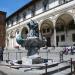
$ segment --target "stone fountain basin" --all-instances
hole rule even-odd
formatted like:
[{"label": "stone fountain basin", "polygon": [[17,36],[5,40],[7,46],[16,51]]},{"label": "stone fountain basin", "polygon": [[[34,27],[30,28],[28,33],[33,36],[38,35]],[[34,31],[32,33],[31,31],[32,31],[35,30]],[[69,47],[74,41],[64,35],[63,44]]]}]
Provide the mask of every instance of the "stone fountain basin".
[{"label": "stone fountain basin", "polygon": [[[13,60],[13,65],[9,62],[10,63],[2,64],[11,68],[18,69],[22,68],[29,69],[45,69],[47,63],[47,67],[50,68],[58,65],[60,63],[53,61],[50,60],[46,63],[34,64],[19,64],[15,62],[15,60]],[[16,61],[17,61],[18,60],[16,60]]]}]

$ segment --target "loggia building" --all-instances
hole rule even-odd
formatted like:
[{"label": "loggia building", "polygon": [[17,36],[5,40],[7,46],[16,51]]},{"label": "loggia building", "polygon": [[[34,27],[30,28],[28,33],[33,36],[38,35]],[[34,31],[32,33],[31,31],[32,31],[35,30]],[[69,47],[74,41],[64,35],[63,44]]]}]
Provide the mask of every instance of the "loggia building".
[{"label": "loggia building", "polygon": [[17,46],[21,47],[21,46],[17,44],[16,40],[16,36],[19,34],[21,34],[24,39],[29,31],[29,27],[28,29],[27,23],[31,21],[32,20],[36,21],[38,23],[38,27],[39,33],[40,31],[42,35],[46,37],[47,41],[47,45],[48,47],[55,46],[73,45],[75,45],[75,0],[33,0],[31,1],[27,4],[15,11],[14,13],[7,17],[6,22],[7,23],[6,26],[7,30],[6,28],[6,47],[11,48],[13,48]]}]

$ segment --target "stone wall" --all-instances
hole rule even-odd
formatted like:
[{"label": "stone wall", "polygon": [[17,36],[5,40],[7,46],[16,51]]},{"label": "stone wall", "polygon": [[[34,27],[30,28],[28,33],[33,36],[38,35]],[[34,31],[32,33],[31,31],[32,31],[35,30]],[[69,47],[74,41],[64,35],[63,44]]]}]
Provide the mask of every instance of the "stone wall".
[{"label": "stone wall", "polygon": [[5,43],[6,31],[6,21],[5,23],[6,17],[6,13],[1,11],[0,12],[0,47],[5,47]]}]

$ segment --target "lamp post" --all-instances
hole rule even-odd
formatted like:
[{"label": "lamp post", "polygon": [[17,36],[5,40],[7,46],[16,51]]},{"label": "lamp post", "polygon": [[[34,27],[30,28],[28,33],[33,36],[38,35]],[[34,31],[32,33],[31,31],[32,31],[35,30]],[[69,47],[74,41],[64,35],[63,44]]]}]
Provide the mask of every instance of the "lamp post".
[{"label": "lamp post", "polygon": [[48,48],[46,44],[45,47],[47,53],[45,54],[47,54],[47,58],[45,62],[45,75],[47,75],[47,67],[48,63],[47,65],[48,59]]},{"label": "lamp post", "polygon": [[48,59],[48,48],[46,44],[46,48],[45,46],[46,49],[47,55],[47,61]]},{"label": "lamp post", "polygon": [[49,64],[45,63],[45,75],[47,75],[47,65]]}]

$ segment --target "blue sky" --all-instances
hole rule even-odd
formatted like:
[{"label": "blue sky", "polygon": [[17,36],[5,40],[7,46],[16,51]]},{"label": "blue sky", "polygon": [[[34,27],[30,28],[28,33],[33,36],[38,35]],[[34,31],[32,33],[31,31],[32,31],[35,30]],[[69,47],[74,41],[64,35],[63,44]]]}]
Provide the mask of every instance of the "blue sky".
[{"label": "blue sky", "polygon": [[31,1],[32,0],[0,0],[0,11],[3,11],[7,12],[7,16],[9,16],[10,15],[18,9],[22,7],[24,5]]}]

